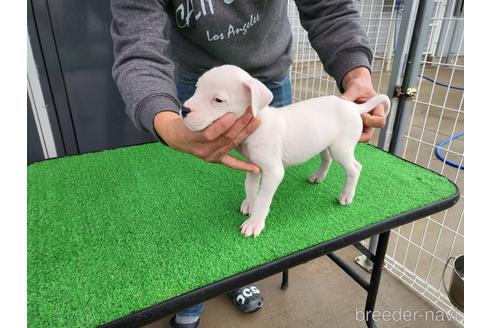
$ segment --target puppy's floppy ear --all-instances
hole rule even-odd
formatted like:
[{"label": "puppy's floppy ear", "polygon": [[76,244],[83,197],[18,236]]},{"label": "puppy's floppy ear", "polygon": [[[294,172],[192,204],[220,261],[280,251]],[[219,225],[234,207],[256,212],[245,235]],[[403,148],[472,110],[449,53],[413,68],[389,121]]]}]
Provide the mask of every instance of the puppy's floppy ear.
[{"label": "puppy's floppy ear", "polygon": [[273,95],[271,91],[261,82],[257,79],[251,78],[246,81],[245,84],[250,91],[251,99],[252,112],[255,117],[259,110],[267,106],[273,99]]}]

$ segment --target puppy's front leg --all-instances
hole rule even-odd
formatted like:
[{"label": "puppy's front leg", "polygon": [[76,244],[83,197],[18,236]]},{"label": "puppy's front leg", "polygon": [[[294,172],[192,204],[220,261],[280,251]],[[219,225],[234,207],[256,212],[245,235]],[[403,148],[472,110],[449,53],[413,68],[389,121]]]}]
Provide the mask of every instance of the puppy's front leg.
[{"label": "puppy's front leg", "polygon": [[241,225],[241,233],[245,236],[259,236],[265,225],[265,220],[268,214],[273,197],[284,175],[284,169],[281,164],[274,168],[265,170],[262,167],[262,177],[259,191],[254,202],[250,218]]},{"label": "puppy's front leg", "polygon": [[242,202],[240,210],[242,214],[250,214],[257,194],[260,181],[260,175],[253,174],[248,172],[246,175],[245,184],[246,199]]}]

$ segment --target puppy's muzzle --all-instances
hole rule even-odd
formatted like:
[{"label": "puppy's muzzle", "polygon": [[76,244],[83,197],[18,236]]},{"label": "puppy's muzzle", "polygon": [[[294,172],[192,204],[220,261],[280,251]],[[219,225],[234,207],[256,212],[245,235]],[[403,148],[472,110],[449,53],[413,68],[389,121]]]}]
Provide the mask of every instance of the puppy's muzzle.
[{"label": "puppy's muzzle", "polygon": [[184,119],[191,111],[190,109],[184,106],[182,106],[181,109],[181,114]]}]

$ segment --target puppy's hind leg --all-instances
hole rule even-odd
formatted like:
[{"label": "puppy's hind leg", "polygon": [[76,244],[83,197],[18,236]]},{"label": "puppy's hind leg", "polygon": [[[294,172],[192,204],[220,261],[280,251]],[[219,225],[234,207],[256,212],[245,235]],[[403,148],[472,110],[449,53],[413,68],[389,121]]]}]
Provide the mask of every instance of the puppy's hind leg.
[{"label": "puppy's hind leg", "polygon": [[317,171],[312,174],[309,178],[308,181],[312,183],[319,183],[323,182],[326,177],[328,171],[331,164],[332,159],[328,148],[327,148],[320,153],[321,160],[321,164]]},{"label": "puppy's hind leg", "polygon": [[257,175],[249,172],[246,175],[245,183],[245,187],[246,197],[242,202],[240,210],[243,215],[250,214],[253,207],[255,199],[257,194],[261,176],[260,174]]},{"label": "puppy's hind leg", "polygon": [[362,167],[362,165],[355,159],[354,152],[355,145],[352,147],[346,144],[338,144],[330,146],[330,150],[333,157],[342,167],[345,172],[345,183],[339,197],[339,201],[341,205],[347,205],[352,203],[354,197],[357,184],[360,174]]}]

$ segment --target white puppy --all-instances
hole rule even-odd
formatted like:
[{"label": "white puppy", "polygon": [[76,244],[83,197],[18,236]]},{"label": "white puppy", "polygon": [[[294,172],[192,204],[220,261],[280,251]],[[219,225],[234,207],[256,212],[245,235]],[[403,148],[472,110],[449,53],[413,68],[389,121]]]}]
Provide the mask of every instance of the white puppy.
[{"label": "white puppy", "polygon": [[264,227],[273,196],[284,175],[284,168],[304,162],[319,153],[322,161],[319,168],[308,180],[313,183],[321,183],[326,177],[332,158],[341,165],[346,175],[345,184],[339,196],[340,205],[349,205],[353,200],[362,165],[354,158],[354,149],[361,135],[363,125],[360,115],[370,111],[379,104],[383,104],[387,113],[390,103],[388,96],[378,95],[363,104],[358,104],[333,96],[314,98],[277,109],[268,106],[274,97],[265,85],[237,66],[225,65],[208,70],[198,79],[197,88],[193,96],[183,104],[189,112],[184,118],[185,125],[192,131],[200,131],[230,111],[240,118],[251,105],[253,114],[261,120],[261,126],[236,149],[261,169],[261,185],[259,176],[247,172],[245,184],[246,197],[241,206],[241,213],[251,215],[241,226],[241,233],[245,236],[258,236]]}]

